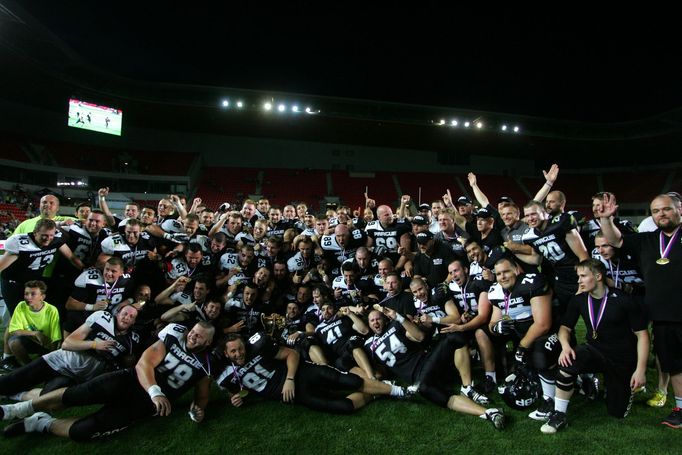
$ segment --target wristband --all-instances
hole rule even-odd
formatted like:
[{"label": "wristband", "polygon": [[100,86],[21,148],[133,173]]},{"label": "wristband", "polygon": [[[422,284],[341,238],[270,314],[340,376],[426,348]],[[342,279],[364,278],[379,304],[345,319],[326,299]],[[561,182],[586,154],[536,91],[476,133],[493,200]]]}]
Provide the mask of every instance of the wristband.
[{"label": "wristband", "polygon": [[84,309],[86,310],[84,311],[93,311],[94,309],[94,304],[86,304]]},{"label": "wristband", "polygon": [[154,384],[147,389],[147,392],[152,399],[156,397],[161,396],[165,397],[165,395],[162,391],[159,385]]},{"label": "wristband", "polygon": [[401,324],[405,321],[405,317],[397,313],[396,312],[395,320]]},{"label": "wristband", "polygon": [[552,188],[553,184],[550,184],[550,183],[546,181],[544,185],[546,185],[551,188]]},{"label": "wristband", "polygon": [[287,377],[286,380],[290,381],[294,381],[294,378]]},{"label": "wristband", "polygon": [[440,324],[441,318],[439,317],[432,317],[432,322],[436,324]]},{"label": "wristband", "polygon": [[96,340],[93,340],[92,343],[92,349],[96,350],[97,346],[97,344]]}]

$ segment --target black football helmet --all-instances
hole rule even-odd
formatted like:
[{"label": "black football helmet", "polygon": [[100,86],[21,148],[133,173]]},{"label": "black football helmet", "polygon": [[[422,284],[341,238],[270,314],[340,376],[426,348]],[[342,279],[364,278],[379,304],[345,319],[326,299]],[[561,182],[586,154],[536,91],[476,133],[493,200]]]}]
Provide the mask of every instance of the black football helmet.
[{"label": "black football helmet", "polygon": [[541,390],[538,378],[535,373],[524,368],[520,368],[505,378],[503,397],[504,401],[511,407],[518,410],[530,408],[541,397]]}]

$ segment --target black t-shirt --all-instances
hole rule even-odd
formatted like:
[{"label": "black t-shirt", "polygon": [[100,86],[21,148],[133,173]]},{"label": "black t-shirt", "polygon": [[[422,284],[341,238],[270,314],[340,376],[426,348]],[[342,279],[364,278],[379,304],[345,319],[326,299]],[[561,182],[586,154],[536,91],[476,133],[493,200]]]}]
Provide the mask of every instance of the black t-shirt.
[{"label": "black t-shirt", "polygon": [[447,278],[448,272],[448,266],[456,257],[451,248],[446,244],[440,241],[435,241],[433,252],[429,255],[418,252],[413,261],[414,268],[413,274],[423,276],[431,287],[443,282]]},{"label": "black t-shirt", "polygon": [[394,310],[399,314],[405,316],[409,315],[413,316],[416,315],[416,310],[413,303],[413,298],[411,294],[403,291],[395,295],[380,302],[384,306],[390,308]]},{"label": "black t-shirt", "polygon": [[[682,292],[682,228],[676,237],[675,241],[668,254],[669,263],[665,265],[660,265],[655,262],[661,257],[659,239],[661,230],[624,236],[622,250],[626,253],[630,253],[638,260],[640,269],[643,275],[646,289],[645,300],[647,307],[647,314],[652,321],[682,322],[682,305],[680,299]],[[670,238],[664,235],[664,249],[668,244]]]},{"label": "black t-shirt", "polygon": [[[619,290],[607,288],[606,299],[606,306],[601,320],[597,325],[597,339],[593,338],[594,330],[589,316],[588,303],[589,293],[582,293],[572,298],[562,319],[561,325],[574,329],[579,316],[582,316],[587,330],[586,337],[587,344],[595,347],[608,358],[625,362],[631,362],[637,357],[637,339],[633,332],[647,330],[647,323],[642,306],[638,304],[628,295]],[[605,299],[592,298],[593,316],[596,322]]]},{"label": "black t-shirt", "polygon": [[452,299],[461,315],[467,312],[478,314],[478,302],[481,292],[488,292],[493,283],[481,278],[469,278],[463,287],[454,282],[449,283],[449,289]]}]

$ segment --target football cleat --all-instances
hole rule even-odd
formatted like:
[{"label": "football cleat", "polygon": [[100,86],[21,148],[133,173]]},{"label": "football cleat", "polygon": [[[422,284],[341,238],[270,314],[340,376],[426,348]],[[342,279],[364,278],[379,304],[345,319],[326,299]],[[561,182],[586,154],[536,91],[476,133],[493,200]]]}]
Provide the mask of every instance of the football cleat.
[{"label": "football cleat", "polygon": [[3,430],[3,435],[6,437],[12,437],[31,432],[39,432],[44,433],[48,432],[51,422],[55,420],[53,417],[46,413],[42,412],[37,412],[37,413],[9,425]]},{"label": "football cleat", "polygon": [[497,430],[503,430],[505,427],[505,417],[503,412],[501,409],[493,408],[489,408],[485,412],[486,419],[490,421]]},{"label": "football cleat", "polygon": [[682,428],[682,410],[678,407],[674,407],[671,414],[666,417],[661,423],[671,428],[677,429]]},{"label": "football cleat", "polygon": [[651,399],[647,400],[647,405],[651,407],[661,407],[665,406],[667,399],[667,392],[662,390],[658,389]]},{"label": "football cleat", "polygon": [[541,426],[541,432],[545,434],[554,434],[559,431],[567,427],[567,418],[566,413],[554,410],[555,411],[551,411],[548,419],[546,423]]},{"label": "football cleat", "polygon": [[491,376],[486,375],[484,380],[475,386],[479,392],[485,395],[488,395],[494,392],[496,388],[496,384],[493,380]]},{"label": "football cleat", "polygon": [[460,394],[467,397],[476,403],[480,405],[486,406],[490,404],[490,400],[485,395],[478,392],[471,386],[463,386],[460,390]]},{"label": "football cleat", "polygon": [[543,399],[540,403],[539,407],[528,415],[531,419],[539,421],[546,421],[549,417],[551,413],[554,409],[554,401],[551,397],[546,399]]}]

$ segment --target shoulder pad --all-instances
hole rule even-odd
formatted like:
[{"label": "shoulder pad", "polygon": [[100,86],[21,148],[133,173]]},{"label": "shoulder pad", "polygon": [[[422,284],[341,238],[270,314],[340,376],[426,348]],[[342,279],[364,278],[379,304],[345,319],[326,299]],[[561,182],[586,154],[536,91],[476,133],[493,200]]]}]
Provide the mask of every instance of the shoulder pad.
[{"label": "shoulder pad", "polygon": [[184,339],[186,335],[187,328],[179,324],[171,323],[166,326],[160,333],[159,331],[158,337],[160,340],[165,342],[167,337],[174,337],[179,341]]},{"label": "shoulder pad", "polygon": [[104,281],[102,273],[98,269],[94,267],[89,268],[84,270],[76,279],[74,283],[75,286],[81,288],[85,288],[88,284],[93,285],[103,285]]}]

